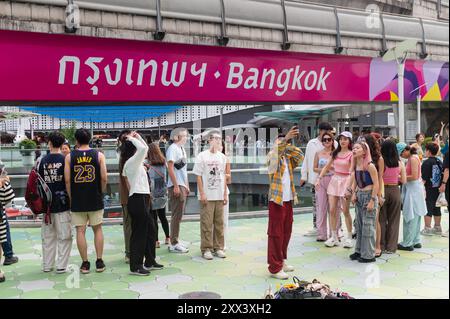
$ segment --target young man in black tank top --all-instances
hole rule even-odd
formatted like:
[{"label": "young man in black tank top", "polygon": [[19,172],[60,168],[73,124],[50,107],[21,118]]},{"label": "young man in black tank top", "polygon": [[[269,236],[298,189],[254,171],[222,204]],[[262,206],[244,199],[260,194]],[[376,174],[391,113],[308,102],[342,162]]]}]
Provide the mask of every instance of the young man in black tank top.
[{"label": "young man in black tank top", "polygon": [[91,139],[91,135],[89,131],[85,129],[78,129],[75,134],[77,145],[77,149],[71,152],[65,159],[65,179],[67,191],[70,197],[72,217],[72,223],[76,228],[78,249],[83,262],[80,268],[81,272],[85,274],[90,272],[90,264],[88,260],[86,237],[85,238],[86,226],[88,224],[92,227],[94,234],[94,240],[97,257],[96,266],[96,272],[102,272],[106,269],[102,258],[104,242],[102,228],[103,216],[104,210],[103,197],[107,184],[107,173],[105,160],[105,156],[101,153],[88,147]]}]

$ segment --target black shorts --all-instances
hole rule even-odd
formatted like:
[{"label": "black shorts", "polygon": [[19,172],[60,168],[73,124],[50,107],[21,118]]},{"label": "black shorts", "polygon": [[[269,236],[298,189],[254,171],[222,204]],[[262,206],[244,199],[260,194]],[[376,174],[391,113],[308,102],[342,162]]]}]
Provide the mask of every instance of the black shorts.
[{"label": "black shorts", "polygon": [[440,207],[436,207],[436,202],[439,196],[439,189],[437,188],[426,188],[426,196],[427,216],[431,217],[434,216],[441,216],[441,209]]}]

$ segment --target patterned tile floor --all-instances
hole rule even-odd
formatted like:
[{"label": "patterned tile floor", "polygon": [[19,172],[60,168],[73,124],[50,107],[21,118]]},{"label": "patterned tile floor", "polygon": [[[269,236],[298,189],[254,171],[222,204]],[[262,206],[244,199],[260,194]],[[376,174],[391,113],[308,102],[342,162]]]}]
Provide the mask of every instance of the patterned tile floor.
[{"label": "patterned tile floor", "polygon": [[[121,226],[105,226],[105,248],[104,259],[107,266],[106,272],[101,274],[94,273],[79,276],[79,287],[76,286],[76,274],[68,273],[60,275],[52,273],[46,274],[40,271],[41,246],[40,237],[40,229],[12,229],[15,253],[21,258],[18,264],[2,267],[7,277],[7,282],[0,284],[0,298],[83,298],[143,298],[160,299],[177,298],[181,294],[194,291],[209,291],[218,293],[224,298],[261,298],[270,284],[274,290],[282,281],[269,278],[266,265],[266,249],[267,241],[266,232],[267,218],[230,220],[230,226],[227,256],[225,260],[208,261],[201,259],[199,251],[199,222],[183,222],[181,232],[183,239],[190,243],[190,253],[183,255],[168,253],[166,246],[162,245],[157,251],[159,261],[166,266],[164,270],[154,272],[148,277],[137,277],[128,275],[128,265],[124,264],[122,230]],[[449,298],[449,239],[435,236],[423,238],[423,249],[391,255],[383,255],[375,264],[365,265],[350,261],[347,256],[352,252],[340,247],[330,249],[310,238],[302,235],[310,226],[311,214],[295,216],[294,230],[289,251],[289,262],[296,267],[295,275],[302,279],[311,280],[315,278],[336,288],[347,292],[357,298]],[[76,269],[79,265],[78,252],[74,241],[70,262]],[[92,247],[92,232],[88,231],[91,262],[95,257]],[[444,214],[444,229],[448,229],[448,214]]]}]

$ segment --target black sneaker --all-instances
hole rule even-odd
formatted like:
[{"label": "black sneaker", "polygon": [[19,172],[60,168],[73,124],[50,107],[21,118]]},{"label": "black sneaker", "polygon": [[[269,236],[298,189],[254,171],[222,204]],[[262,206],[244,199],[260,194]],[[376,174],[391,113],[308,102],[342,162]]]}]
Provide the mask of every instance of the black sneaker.
[{"label": "black sneaker", "polygon": [[422,244],[420,243],[417,244],[413,246],[413,247],[417,249],[421,249],[422,248]]},{"label": "black sneaker", "polygon": [[149,270],[160,270],[164,268],[164,266],[156,262],[154,263],[150,266],[148,266],[144,265],[144,269]]},{"label": "black sneaker", "polygon": [[99,273],[103,272],[106,268],[106,267],[102,259],[97,259],[96,264],[96,272],[100,272]]},{"label": "black sneaker", "polygon": [[397,248],[398,250],[407,251],[413,251],[414,249],[414,247],[412,246],[406,247],[400,244],[398,244],[398,248]]},{"label": "black sneaker", "polygon": [[130,273],[131,275],[142,276],[148,276],[150,275],[150,271],[147,270],[143,267],[142,267],[134,271],[131,271]]},{"label": "black sneaker", "polygon": [[14,264],[18,262],[19,260],[19,258],[15,256],[10,256],[12,257],[5,257],[5,259],[3,265],[6,266]]},{"label": "black sneaker", "polygon": [[359,253],[356,252],[352,254],[349,256],[350,259],[354,261],[359,259],[361,256]]},{"label": "black sneaker", "polygon": [[87,274],[90,273],[90,262],[88,261],[83,261],[83,262],[80,268],[80,272],[83,274]]},{"label": "black sneaker", "polygon": [[368,259],[366,259],[361,257],[357,259],[359,260],[358,261],[361,263],[369,263],[376,262],[376,258]]}]

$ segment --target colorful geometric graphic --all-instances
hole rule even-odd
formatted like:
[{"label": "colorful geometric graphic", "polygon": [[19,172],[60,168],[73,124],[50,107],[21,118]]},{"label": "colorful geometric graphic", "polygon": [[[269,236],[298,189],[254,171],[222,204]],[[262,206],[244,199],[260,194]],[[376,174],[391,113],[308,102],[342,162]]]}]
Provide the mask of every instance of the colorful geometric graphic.
[{"label": "colorful geometric graphic", "polygon": [[[417,100],[419,95],[422,101],[449,101],[449,94],[448,90],[449,84],[449,62],[442,62],[414,60],[408,60],[405,65],[404,80],[404,94],[405,102],[413,102]],[[398,101],[398,77],[397,73],[398,67],[396,61],[388,62],[383,62],[381,58],[377,58],[372,60],[370,68],[370,101],[389,101],[393,102]]]}]

